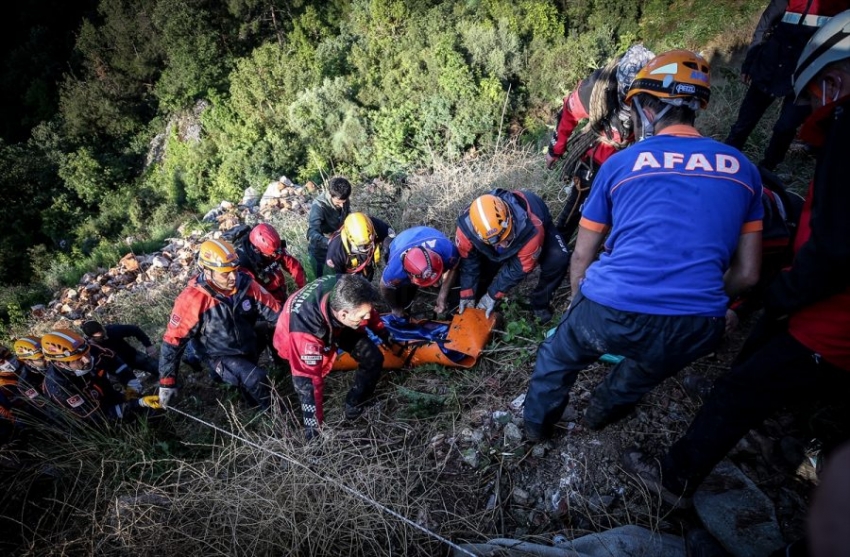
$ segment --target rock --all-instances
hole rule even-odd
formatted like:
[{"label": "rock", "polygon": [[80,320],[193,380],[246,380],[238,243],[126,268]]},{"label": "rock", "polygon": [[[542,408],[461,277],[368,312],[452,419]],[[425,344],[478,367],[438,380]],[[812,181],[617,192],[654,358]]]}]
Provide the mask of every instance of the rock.
[{"label": "rock", "polygon": [[694,508],[708,531],[735,557],[752,557],[769,554],[785,545],[778,525],[773,504],[767,496],[729,460],[724,460],[719,464],[694,495]]},{"label": "rock", "polygon": [[526,395],[526,393],[523,393],[518,396],[510,403],[510,407],[517,411],[523,408],[524,403]]},{"label": "rock", "polygon": [[153,257],[151,264],[153,267],[162,268],[167,268],[171,265],[171,261],[167,257],[160,255]]},{"label": "rock", "polygon": [[510,413],[505,411],[495,411],[491,416],[494,422],[504,425],[510,422],[512,417]]},{"label": "rock", "polygon": [[134,272],[139,270],[139,263],[136,257],[133,253],[127,253],[119,262],[119,266],[123,266],[124,269],[129,272]]},{"label": "rock", "polygon": [[473,468],[477,468],[480,463],[480,456],[475,448],[470,448],[461,452],[462,459],[467,465]]},{"label": "rock", "polygon": [[504,426],[504,443],[505,447],[512,447],[520,445],[522,443],[523,433],[517,425],[509,422]]},{"label": "rock", "polygon": [[71,300],[73,300],[77,298],[79,293],[75,290],[70,288],[65,291],[64,298]]},{"label": "rock", "polygon": [[527,506],[531,504],[532,498],[528,492],[528,491],[518,487],[515,487],[512,492],[511,496],[514,503],[521,506]]},{"label": "rock", "polygon": [[45,316],[47,309],[44,304],[36,304],[38,305],[31,306],[30,310],[33,317],[37,318],[41,318]]}]

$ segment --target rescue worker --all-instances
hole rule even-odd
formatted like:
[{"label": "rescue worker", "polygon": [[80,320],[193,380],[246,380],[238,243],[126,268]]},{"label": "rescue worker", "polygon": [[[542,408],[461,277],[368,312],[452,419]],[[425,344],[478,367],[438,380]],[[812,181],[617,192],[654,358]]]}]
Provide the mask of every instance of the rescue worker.
[{"label": "rescue worker", "polygon": [[814,34],[800,56],[794,75],[794,92],[801,101],[811,102],[813,111],[801,130],[801,139],[818,149],[817,161],[795,240],[793,265],[781,271],[768,287],[764,301],[765,312],[729,372],[719,378],[683,437],[657,463],[636,450],[626,451],[623,464],[641,482],[674,506],[689,506],[690,497],[716,465],[748,431],[785,406],[809,403],[812,399],[832,396],[844,403],[850,384],[850,218],[850,188],[846,187],[850,163],[850,10],[835,16]]},{"label": "rescue worker", "polygon": [[283,305],[288,295],[284,272],[285,271],[292,277],[298,290],[306,284],[305,272],[299,261],[287,252],[285,242],[280,237],[274,227],[266,223],[260,223],[252,228],[249,234],[245,237],[235,246],[239,259],[239,265],[242,271],[247,273]]},{"label": "rescue worker", "polygon": [[395,232],[391,226],[377,217],[371,217],[359,212],[347,216],[341,228],[329,238],[324,274],[359,274],[365,277],[370,283],[373,279],[376,265],[387,248],[387,244],[395,237]]},{"label": "rescue worker", "polygon": [[[153,395],[136,398],[140,392],[128,396],[129,391],[119,392],[111,384],[108,370],[102,364],[113,361],[98,357],[97,348],[89,344],[81,335],[66,329],[58,329],[45,334],[40,341],[44,356],[49,362],[45,379],[45,390],[48,396],[62,408],[79,418],[97,423],[104,418],[113,419],[127,418],[129,414],[142,408],[160,409],[159,396]],[[127,373],[132,373],[125,367]]]},{"label": "rescue worker", "polygon": [[418,226],[403,231],[390,243],[387,265],[382,274],[380,285],[381,294],[391,308],[393,315],[400,317],[415,297],[419,287],[430,287],[442,280],[434,309],[437,314],[446,313],[448,294],[454,282],[459,261],[459,254],[457,248],[441,231],[425,226]]},{"label": "rescue worker", "polygon": [[327,256],[329,237],[341,227],[345,219],[350,213],[350,204],[349,199],[352,188],[350,183],[347,179],[338,176],[331,178],[328,182],[327,191],[315,198],[310,208],[307,236],[309,244],[308,251],[313,260],[315,274],[317,279],[322,276]]},{"label": "rescue worker", "polygon": [[459,314],[467,307],[476,307],[484,309],[488,318],[500,300],[539,265],[540,277],[530,296],[530,305],[534,315],[541,323],[548,323],[554,314],[551,304],[555,292],[562,282],[569,266],[569,252],[563,238],[554,225],[545,202],[534,193],[526,190],[511,191],[496,189],[475,199],[467,210],[463,211],[457,219],[456,244],[461,258],[459,267],[460,283],[460,297]]},{"label": "rescue worker", "polygon": [[331,275],[317,279],[295,293],[287,300],[275,331],[274,345],[280,357],[289,362],[294,386],[301,403],[306,438],[310,440],[317,435],[324,419],[323,402],[324,377],[331,371],[339,348],[347,352],[359,363],[352,386],[346,397],[344,415],[349,420],[355,419],[363,413],[363,405],[372,396],[382,371],[383,355],[379,348],[368,336],[367,328],[388,344],[391,340],[375,308],[380,299],[379,292],[360,275]]},{"label": "rescue worker", "polygon": [[[604,67],[596,70],[588,77],[580,82],[570,94],[564,98],[563,105],[556,118],[555,130],[546,155],[546,166],[551,169],[566,152],[581,145],[582,151],[577,166],[564,169],[565,178],[570,180],[572,186],[564,207],[557,220],[556,226],[568,242],[572,239],[580,217],[580,208],[587,196],[598,168],[613,154],[634,142],[629,109],[624,103],[625,96],[637,72],[655,55],[641,44],[632,45],[622,56],[615,57]],[[580,133],[572,134],[583,119],[589,119],[586,126]]]},{"label": "rescue worker", "polygon": [[35,337],[27,336],[17,339],[13,344],[13,350],[18,361],[22,364],[17,371],[20,392],[34,408],[43,409],[46,403],[44,382],[48,366],[48,362],[44,357],[39,339]]},{"label": "rescue worker", "polygon": [[772,0],[761,16],[741,69],[741,81],[749,86],[740,107],[738,116],[724,142],[741,150],[748,138],[771,104],[778,98],[782,99],[781,112],[773,127],[773,131],[760,166],[772,171],[781,163],[796,135],[797,130],[811,111],[808,105],[795,103],[791,77],[795,64],[808,40],[832,16],[850,7],[850,0]]},{"label": "rescue worker", "polygon": [[270,388],[267,381],[267,371],[257,365],[259,356],[265,348],[254,330],[259,319],[275,324],[281,308],[280,303],[247,274],[239,271],[238,256],[232,244],[223,240],[207,240],[201,244],[198,254],[198,263],[201,273],[190,280],[187,286],[176,299],[163,339],[159,364],[160,378],[159,396],[163,406],[169,407],[177,393],[177,372],[183,352],[190,340],[195,339],[200,343],[206,363],[212,371],[226,383],[237,387],[249,404],[267,408],[270,404]]},{"label": "rescue worker", "polygon": [[[81,326],[81,330],[89,342],[103,349],[111,351],[132,369],[144,371],[158,378],[158,364],[156,347],[146,333],[139,326],[128,324],[111,324],[105,326],[94,319],[85,321]],[[134,338],[145,348],[144,352],[138,350],[125,340],[129,338]]]},{"label": "rescue worker", "polygon": [[[573,301],[554,334],[541,343],[525,400],[524,421],[527,438],[533,442],[549,438],[568,403],[570,390],[580,372],[606,352],[625,356],[594,391],[584,415],[584,426],[595,431],[624,417],[647,392],[694,360],[711,352],[723,335],[728,298],[756,283],[760,264],[762,223],[761,182],[758,171],[740,151],[700,135],[693,126],[698,110],[706,108],[710,94],[709,65],[701,56],[685,50],[673,50],[653,58],[637,75],[627,95],[638,144],[611,157],[600,170],[593,190],[584,206],[570,272]],[[604,241],[604,252],[594,261]]]}]

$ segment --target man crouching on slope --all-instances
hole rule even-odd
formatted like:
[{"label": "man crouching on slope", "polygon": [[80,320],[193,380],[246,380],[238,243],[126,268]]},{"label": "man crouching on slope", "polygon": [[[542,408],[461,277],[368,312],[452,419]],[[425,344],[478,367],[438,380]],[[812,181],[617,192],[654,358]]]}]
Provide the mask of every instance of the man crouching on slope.
[{"label": "man crouching on slope", "polygon": [[324,378],[330,372],[337,357],[338,347],[347,352],[360,364],[354,376],[354,383],[345,400],[345,418],[351,420],[357,418],[363,411],[362,404],[372,396],[383,367],[383,355],[379,348],[368,336],[367,327],[385,342],[389,342],[389,335],[374,307],[381,299],[377,290],[362,276],[346,274],[321,277],[294,293],[285,304],[274,334],[273,343],[281,358],[288,360],[293,378],[293,384],[301,403],[306,436],[309,441],[316,436],[323,421],[323,396]]},{"label": "man crouching on slope", "polygon": [[[710,353],[723,335],[728,298],[757,282],[761,248],[762,188],[758,170],[737,150],[700,135],[693,126],[698,109],[707,107],[710,91],[708,63],[700,56],[682,49],[660,54],[639,71],[626,97],[639,143],[612,156],[600,170],[584,208],[570,270],[574,299],[554,335],[540,344],[525,403],[524,418],[528,440],[537,441],[550,437],[569,400],[569,392],[579,373],[606,351],[626,356],[595,390],[584,415],[584,425],[598,430],[628,414],[645,393],[698,358]],[[592,262],[606,237],[605,249],[598,261]]]}]

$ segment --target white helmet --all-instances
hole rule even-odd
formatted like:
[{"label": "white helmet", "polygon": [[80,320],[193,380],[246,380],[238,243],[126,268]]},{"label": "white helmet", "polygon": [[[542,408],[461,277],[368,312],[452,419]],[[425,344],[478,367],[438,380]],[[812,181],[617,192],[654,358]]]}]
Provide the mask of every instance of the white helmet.
[{"label": "white helmet", "polygon": [[804,48],[799,60],[792,79],[795,95],[799,96],[802,91],[814,77],[829,64],[850,57],[850,9],[834,16],[812,36]]}]

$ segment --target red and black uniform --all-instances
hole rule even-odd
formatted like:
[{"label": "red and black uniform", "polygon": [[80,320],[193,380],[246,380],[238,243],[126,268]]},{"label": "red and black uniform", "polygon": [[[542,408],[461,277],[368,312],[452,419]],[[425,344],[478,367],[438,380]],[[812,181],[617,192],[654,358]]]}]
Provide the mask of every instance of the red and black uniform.
[{"label": "red and black uniform", "polygon": [[293,279],[297,288],[302,288],[306,283],[305,272],[300,262],[286,251],[286,247],[283,241],[280,253],[274,257],[267,257],[257,251],[250,242],[246,235],[237,247],[240,268],[252,277],[275,298],[283,305],[288,295],[284,272],[288,273]]},{"label": "red and black uniform", "polygon": [[850,96],[813,113],[800,133],[804,140],[821,148],[795,242],[796,251],[791,267],[781,272],[768,288],[765,300],[765,316],[747,341],[743,351],[729,373],[720,377],[684,437],[674,444],[662,461],[663,484],[668,489],[681,493],[693,490],[746,432],[783,407],[817,398],[836,397],[843,402],[850,387],[850,218],[850,188],[846,187],[850,166]]},{"label": "red and black uniform", "polygon": [[[581,120],[589,118],[589,107],[592,92],[606,68],[600,68],[579,83],[577,87],[570,94],[564,98],[563,105],[557,116],[556,128],[549,146],[549,155],[556,158],[561,157],[567,150],[568,142],[576,127]],[[606,126],[604,136],[607,141],[597,142],[588,150],[583,158],[597,167],[606,161],[612,155],[622,148],[617,146],[633,142],[633,135],[628,123],[615,116],[609,119],[610,125]]]},{"label": "red and black uniform", "polygon": [[197,338],[203,346],[205,357],[210,367],[227,383],[239,387],[250,403],[267,406],[269,402],[269,387],[266,380],[267,372],[255,364],[264,348],[255,331],[256,321],[263,319],[271,323],[276,322],[281,308],[280,303],[247,274],[239,272],[233,295],[223,294],[208,284],[202,275],[193,278],[177,298],[163,338],[159,361],[160,385],[164,387],[174,387],[181,356],[190,339]]},{"label": "red and black uniform", "polygon": [[546,204],[538,195],[526,190],[511,191],[497,189],[489,192],[507,203],[512,216],[513,241],[504,249],[488,244],[479,238],[474,229],[468,211],[464,211],[457,219],[456,242],[460,256],[460,296],[465,299],[480,298],[486,291],[492,299],[498,300],[519,283],[540,264],[541,270],[540,278],[530,298],[532,309],[548,309],[555,291],[560,285],[569,267],[569,252],[561,235],[554,226]]},{"label": "red and black uniform", "polygon": [[47,395],[61,407],[79,418],[89,421],[98,421],[104,418],[119,419],[124,417],[126,399],[123,393],[116,391],[108,377],[110,364],[110,360],[95,357],[92,370],[81,376],[77,376],[73,371],[61,370],[52,365],[48,367],[44,384]]},{"label": "red and black uniform", "polygon": [[336,231],[329,239],[323,275],[338,274],[360,274],[371,282],[373,278],[377,262],[374,255],[378,246],[382,246],[380,253],[384,254],[387,246],[383,246],[384,241],[395,236],[393,228],[387,223],[379,218],[369,216],[375,230],[375,241],[376,249],[365,259],[360,255],[347,253],[341,239],[341,229]]},{"label": "red and black uniform", "polygon": [[355,407],[363,403],[371,396],[380,377],[383,364],[383,354],[369,337],[366,328],[380,337],[385,336],[384,325],[374,308],[369,319],[363,322],[357,330],[345,326],[334,318],[330,308],[330,296],[338,280],[338,275],[322,276],[296,292],[287,300],[277,324],[273,342],[279,356],[289,362],[294,384],[301,402],[305,428],[310,436],[323,422],[323,388],[325,376],[330,372],[337,357],[338,347],[347,352],[360,364],[354,378],[354,383],[346,398],[346,406]]}]

